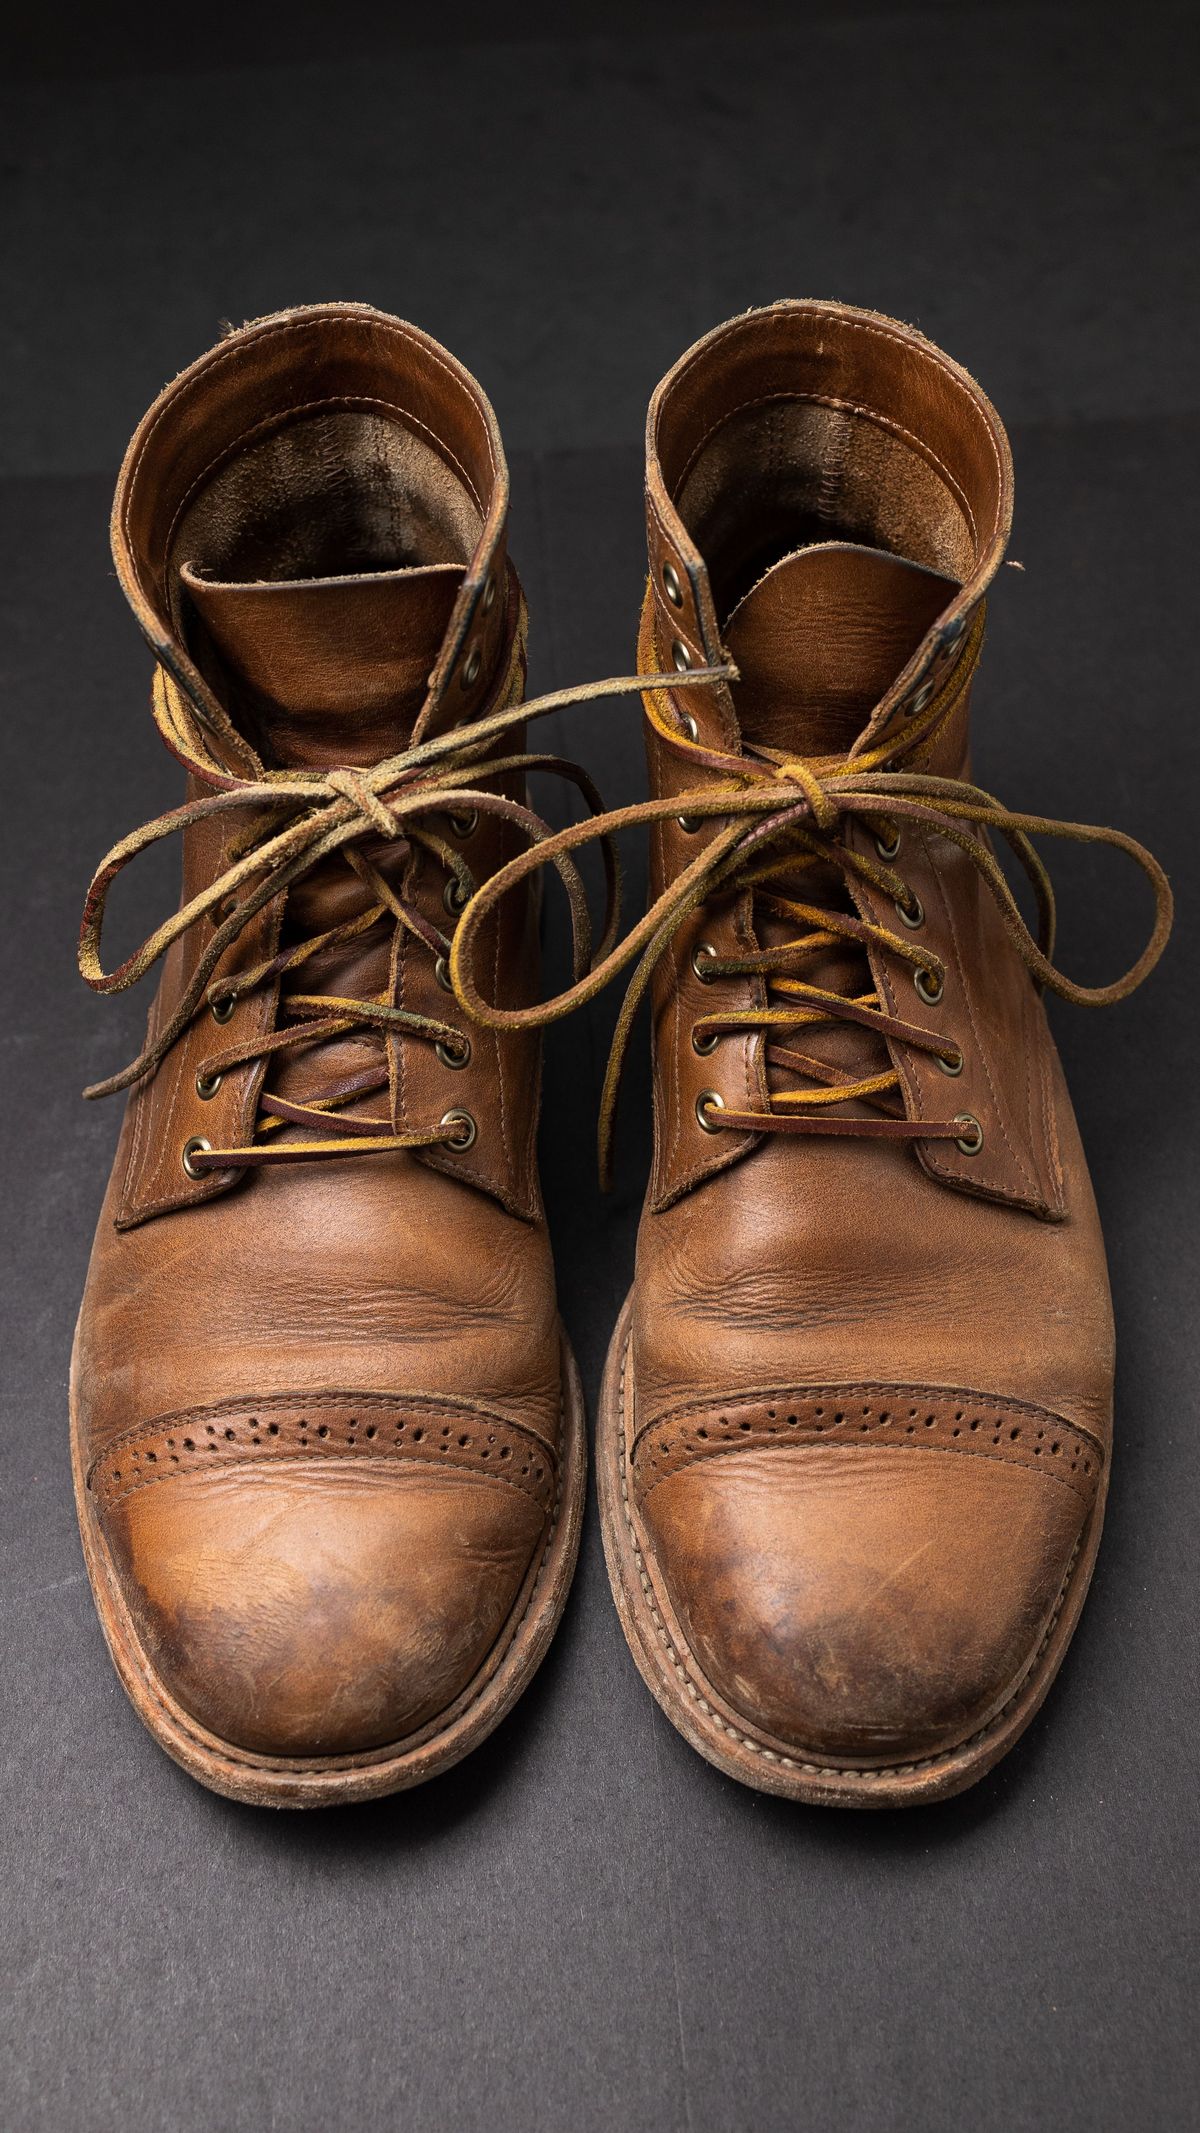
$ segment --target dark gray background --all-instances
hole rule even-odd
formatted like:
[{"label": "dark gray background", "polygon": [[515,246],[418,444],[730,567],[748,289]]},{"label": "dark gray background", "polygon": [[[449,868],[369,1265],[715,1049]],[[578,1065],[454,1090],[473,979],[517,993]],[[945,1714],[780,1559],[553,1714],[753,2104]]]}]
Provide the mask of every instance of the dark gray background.
[{"label": "dark gray background", "polygon": [[[4,2007],[0,2123],[24,2129],[554,2129],[1091,2129],[1196,2125],[1196,1053],[1196,561],[1200,514],[1194,12],[1186,6],[734,5],[400,9],[209,6],[29,12],[10,58],[0,158],[9,262],[0,314],[0,504],[4,782],[6,1308],[0,1667]],[[1013,805],[1120,824],[1152,843],[1174,875],[1183,917],[1168,962],[1141,995],[1105,1015],[1056,1015],[1107,1226],[1120,1332],[1116,1477],[1093,1597],[1051,1703],[1015,1754],[961,1802],[874,1819],[792,1807],[747,1793],[697,1760],[656,1711],[622,1643],[590,1511],[577,1584],[549,1663],[500,1734],[444,1781],[369,1808],[296,1819],[229,1806],[182,1777],[140,1729],[108,1664],[81,1563],[69,1484],[65,1400],[69,1338],[118,1113],[78,1102],[80,1085],[131,1056],[145,1001],[94,1002],[73,973],[83,885],[107,843],[173,800],[178,778],[148,724],[148,661],[110,577],[105,522],[118,456],[149,398],[231,319],[330,296],[363,298],[418,320],[474,367],[495,400],[514,464],[514,551],[531,596],[534,688],[629,670],[643,567],[639,448],[646,397],[664,367],[709,324],[777,294],[837,295],[913,319],[980,375],[1014,432],[1019,573],[1002,572],[977,707],[979,773]],[[611,1006],[556,1033],[549,1047],[544,1150],[564,1308],[591,1395],[629,1271],[646,1151],[643,1066],[627,1090],[617,1192],[599,1201],[591,1134]],[[1067,967],[1096,979],[1134,951],[1148,900],[1119,862],[1073,851],[1060,862]],[[558,737],[620,801],[638,793],[641,748],[632,704],[562,718]],[[171,875],[148,864],[125,921],[166,910]]]}]

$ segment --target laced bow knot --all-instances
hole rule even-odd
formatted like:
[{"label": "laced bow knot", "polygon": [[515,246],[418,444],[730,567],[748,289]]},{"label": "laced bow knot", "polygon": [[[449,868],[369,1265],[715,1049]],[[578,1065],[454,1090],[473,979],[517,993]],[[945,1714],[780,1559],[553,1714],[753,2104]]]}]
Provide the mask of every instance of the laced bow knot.
[{"label": "laced bow knot", "polygon": [[[211,791],[122,840],[101,863],[85,900],[78,961],[85,979],[97,992],[123,991],[205,916],[216,925],[173,1014],[129,1068],[84,1092],[97,1097],[149,1077],[207,999],[237,997],[389,919],[448,963],[450,986],[461,1008],[477,1025],[503,1031],[544,1027],[594,997],[620,969],[636,964],[618,1018],[599,1111],[601,1176],[607,1180],[616,1096],[634,1015],[661,958],[686,920],[715,894],[760,894],[777,915],[808,925],[794,940],[711,962],[709,976],[755,975],[768,985],[768,1005],[705,1015],[706,1032],[750,1031],[767,1039],[767,1059],[818,1086],[770,1091],[765,1110],[710,1113],[712,1130],[959,1139],[963,1121],[912,1121],[889,1108],[901,1084],[896,1069],[853,1077],[775,1041],[778,1034],[815,1024],[852,1023],[947,1060],[946,1038],[885,1012],[873,987],[858,997],[795,976],[807,957],[837,945],[890,953],[939,983],[944,969],[936,952],[847,907],[802,898],[805,872],[831,866],[912,911],[911,890],[886,858],[859,851],[843,834],[846,820],[922,827],[955,844],[979,874],[1032,981],[1077,1004],[1102,1006],[1126,997],[1154,968],[1169,935],[1174,907],[1167,877],[1149,851],[1123,832],[1014,812],[970,782],[907,769],[888,739],[853,754],[809,760],[764,749],[740,757],[707,749],[668,723],[666,696],[737,678],[727,666],[617,678],[526,700],[512,699],[485,718],[411,746],[373,768],[240,779],[209,765]],[[1081,987],[1053,965],[1054,891],[1031,840],[1036,834],[1113,847],[1132,859],[1152,886],[1156,910],[1149,940],[1128,970],[1107,986]],[[666,743],[709,774],[702,784],[606,813],[592,780],[556,755],[489,752],[509,729],[588,701],[642,693],[651,724]],[[236,809],[257,809],[269,828],[111,973],[99,954],[104,908],[114,879],[141,850],[189,826]],[[547,864],[559,874],[571,906],[574,981],[555,998],[510,1009],[483,997],[474,974],[482,928],[500,900]],[[390,1086],[392,1046],[387,1068],[347,1078],[320,1101],[297,1107],[264,1093],[265,1133],[282,1122],[318,1126],[334,1138],[210,1152],[192,1158],[199,1170],[455,1141],[457,1127],[395,1134],[387,1121],[336,1113],[352,1097]],[[366,910],[252,968],[214,976],[224,954],[259,912],[322,862],[340,855],[370,892]],[[263,1059],[273,1051],[356,1030],[462,1044],[460,1031],[391,1002],[291,993],[283,1003],[295,1026],[226,1050],[210,1067]],[[715,821],[713,835],[619,939],[619,867],[613,838],[620,830],[687,814]],[[448,939],[354,846],[372,834],[426,850],[455,880],[464,906]],[[526,839],[522,849],[480,884],[427,817],[471,812],[503,818]],[[560,831],[491,784],[507,774],[544,769],[573,783],[587,802],[587,817]],[[953,711],[977,660],[981,624],[949,684],[905,730],[905,758]],[[587,899],[573,855],[595,842],[605,873],[605,925],[594,953]],[[1038,909],[1035,938],[989,845],[988,833],[1004,838],[1031,884]]]},{"label": "laced bow knot", "polygon": [[815,767],[802,758],[788,758],[773,768],[773,775],[776,782],[782,785],[798,788],[808,803],[812,818],[818,829],[827,834],[836,829],[840,813],[836,798],[827,789]]},{"label": "laced bow knot", "polygon": [[[484,1026],[513,1029],[548,1025],[593,997],[624,967],[635,965],[616,1024],[601,1100],[598,1135],[601,1179],[608,1183],[616,1098],[635,1013],[658,964],[687,920],[715,895],[757,894],[777,916],[807,929],[782,944],[707,959],[706,978],[752,977],[766,982],[767,1005],[708,1012],[695,1023],[694,1037],[750,1032],[766,1039],[766,1062],[816,1086],[771,1089],[762,1110],[708,1109],[705,1122],[712,1131],[811,1133],[906,1139],[963,1139],[963,1119],[911,1119],[892,1107],[904,1090],[889,1048],[910,1045],[959,1072],[962,1056],[945,1036],[887,1012],[873,982],[858,996],[795,975],[807,959],[835,947],[898,956],[912,968],[921,999],[935,1003],[946,973],[941,956],[914,935],[921,907],[893,864],[899,845],[879,840],[880,824],[921,828],[957,846],[997,905],[1006,934],[1036,985],[1078,1005],[1104,1006],[1122,999],[1146,978],[1167,944],[1174,909],[1168,878],[1152,855],[1125,832],[1012,811],[973,783],[906,767],[918,747],[952,714],[971,678],[982,638],[982,615],[956,668],[942,689],[905,729],[902,749],[887,736],[848,755],[806,759],[762,748],[740,757],[710,749],[682,730],[668,703],[681,686],[730,679],[731,669],[659,675],[644,703],[650,726],[673,753],[709,773],[704,781],[575,825],[525,850],[479,886],[462,916],[449,960],[453,990],[465,1012]],[[713,833],[616,944],[556,997],[523,1009],[503,1009],[481,995],[474,972],[482,925],[499,900],[533,871],[625,829],[683,818],[715,822]],[[1055,902],[1048,873],[1031,840],[1038,835],[1115,848],[1134,861],[1153,890],[1155,909],[1150,937],[1128,970],[1106,986],[1080,986],[1054,965]],[[799,1028],[850,1023],[874,1033],[889,1049],[881,1072],[848,1073],[778,1040]],[[1031,885],[1037,909],[1036,934],[1028,926],[988,837],[1003,838]],[[889,899],[908,920],[903,933],[860,914],[852,895],[856,882]],[[803,879],[814,871],[843,876],[846,904],[803,899]],[[873,831],[878,859],[846,838],[850,821]]]},{"label": "laced bow knot", "polygon": [[394,840],[400,833],[397,817],[374,790],[358,770],[345,767],[331,771],[324,780],[330,790],[341,795],[351,802],[365,821],[375,827],[384,838]]},{"label": "laced bow knot", "polygon": [[[501,781],[544,770],[577,788],[593,821],[602,813],[601,797],[586,772],[555,754],[497,748],[514,729],[586,700],[638,693],[663,677],[638,674],[521,700],[515,668],[502,702],[489,714],[411,745],[371,767],[239,776],[209,753],[160,674],[156,686],[154,717],[169,746],[205,791],[118,842],[97,868],[85,898],[78,950],[79,969],[90,989],[103,994],[122,992],[137,982],[179,940],[205,921],[214,926],[173,1009],[130,1066],[84,1091],[91,1098],[147,1081],[198,1015],[293,975],[322,951],[336,949],[387,923],[447,962],[453,941],[358,847],[375,838],[426,853],[455,885],[453,915],[470,902],[477,885],[463,857],[437,829],[438,818],[475,814],[501,820],[525,839],[527,849],[544,849],[563,883],[571,909],[577,977],[592,958],[592,929],[584,886],[569,851],[555,849],[552,828],[526,804],[497,788]],[[297,990],[281,995],[280,1010],[287,1024],[228,1046],[202,1063],[200,1080],[336,1036],[365,1035],[382,1041],[387,1063],[342,1077],[325,1094],[301,1105],[261,1090],[256,1138],[245,1147],[196,1151],[188,1175],[311,1158],[468,1142],[454,1112],[430,1127],[396,1132],[395,1037],[411,1037],[444,1046],[459,1064],[470,1045],[454,1024],[399,1006],[388,989],[371,999]],[[104,966],[100,947],[108,896],[131,860],[168,837],[226,817],[247,822],[221,870],[111,971]],[[223,960],[258,915],[318,868],[340,860],[368,893],[365,905],[352,915],[248,968],[222,968]],[[618,929],[619,869],[612,841],[601,831],[606,909],[597,957],[607,958]],[[386,1090],[391,1091],[391,1119],[363,1116],[343,1109],[354,1098]],[[278,1138],[284,1124],[317,1129],[317,1139]],[[697,669],[683,685],[711,683],[713,671]]]}]

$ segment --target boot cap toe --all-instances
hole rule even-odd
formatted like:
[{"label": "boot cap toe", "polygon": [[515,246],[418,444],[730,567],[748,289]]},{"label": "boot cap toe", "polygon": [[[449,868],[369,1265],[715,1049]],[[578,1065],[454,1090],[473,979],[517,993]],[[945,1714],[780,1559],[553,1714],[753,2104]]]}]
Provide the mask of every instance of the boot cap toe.
[{"label": "boot cap toe", "polygon": [[1087,1515],[1088,1491],[1047,1471],[978,1455],[838,1443],[731,1452],[678,1465],[644,1491],[641,1508],[655,1563],[695,1661],[732,1712],[803,1758],[861,1763],[911,1761],[957,1746],[996,1716],[1024,1679],[1057,1612]]},{"label": "boot cap toe", "polygon": [[500,1479],[427,1463],[335,1457],[297,1463],[271,1460],[170,1476],[110,1500],[102,1519],[119,1585],[147,1659],[169,1695],[218,1740],[257,1755],[304,1760],[357,1755],[406,1740],[449,1710],[484,1666],[518,1600],[546,1522],[538,1499]]}]

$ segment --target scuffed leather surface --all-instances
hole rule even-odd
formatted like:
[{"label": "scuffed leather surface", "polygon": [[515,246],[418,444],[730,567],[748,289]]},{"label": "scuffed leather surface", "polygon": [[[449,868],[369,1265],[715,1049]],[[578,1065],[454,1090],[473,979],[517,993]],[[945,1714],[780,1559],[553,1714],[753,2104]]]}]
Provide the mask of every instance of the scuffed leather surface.
[{"label": "scuffed leather surface", "polygon": [[1052,1092],[1065,1182],[1065,1219],[1051,1225],[1019,1209],[945,1190],[901,1147],[852,1142],[789,1142],[765,1137],[750,1157],[669,1206],[645,1216],[639,1233],[634,1337],[639,1427],[687,1401],[733,1398],[744,1387],[874,1382],[958,1386],[1047,1409],[1109,1441],[1113,1336],[1100,1226],[1061,1073]]},{"label": "scuffed leather surface", "polygon": [[646,1499],[644,1515],[671,1598],[699,1663],[734,1711],[794,1747],[831,1756],[914,1756],[952,1744],[982,1724],[1002,1705],[1028,1666],[1057,1601],[1081,1530],[1083,1511],[1077,1493],[1053,1478],[970,1454],[838,1446],[740,1453],[690,1466],[664,1479]]},{"label": "scuffed leather surface", "polygon": [[436,1474],[412,1466],[393,1476],[343,1458],[294,1466],[284,1476],[260,1466],[168,1480],[121,1497],[105,1520],[127,1598],[146,1649],[175,1697],[218,1738],[262,1754],[296,1756],[351,1754],[402,1739],[450,1705],[482,1664],[513,1606],[543,1522],[535,1504],[503,1483]]},{"label": "scuffed leather surface", "polygon": [[[638,1239],[625,1422],[633,1495],[660,1576],[700,1667],[741,1719],[808,1753],[866,1759],[931,1754],[987,1721],[1034,1658],[1096,1498],[1110,1441],[1113,1336],[1102,1240],[1084,1156],[1043,1009],[974,872],[947,841],[904,832],[895,866],[927,914],[917,933],[947,964],[941,1001],[920,1001],[907,964],[871,950],[871,975],[886,1007],[962,1048],[962,1075],[895,1045],[909,1115],[977,1115],[985,1149],[972,1159],[954,1147],[703,1131],[696,1104],[707,1088],[742,1109],[763,1107],[762,1040],[735,1033],[700,1057],[691,1038],[700,1016],[764,1004],[758,977],[699,982],[691,956],[705,938],[726,955],[757,940],[749,896],[718,897],[681,928],[659,965],[653,991],[655,1167]],[[853,396],[937,469],[972,535],[961,589],[918,617],[910,598],[938,581],[859,562],[843,573],[816,548],[785,556],[745,595],[741,615],[756,736],[803,754],[832,737],[819,719],[820,675],[838,666],[840,639],[822,631],[843,593],[856,602],[858,629],[842,669],[848,703],[876,654],[902,663],[860,714],[859,747],[907,731],[905,717],[948,672],[1001,553],[1011,505],[1006,442],[982,396],[918,336],[825,306],[782,306],[733,322],[685,357],[655,394],[647,435],[651,586],[643,621],[642,667],[669,668],[679,642],[695,662],[722,656],[718,606],[695,530],[708,524],[740,554],[730,523],[755,517],[755,486],[733,457],[704,458],[744,403],[812,392],[812,366],[858,379]],[[691,716],[703,747],[739,749],[739,683],[663,696],[682,728]],[[676,877],[713,829],[664,822],[651,842],[651,896]],[[912,767],[962,777],[968,761],[966,696]],[[825,483],[807,473],[826,520],[814,539],[878,538],[880,525],[837,527],[837,507],[853,490],[836,455]],[[681,758],[648,730],[652,791],[682,790]],[[863,963],[831,951],[818,982],[865,991]],[[829,1061],[850,1065],[862,1038],[841,1029],[822,1035]],[[898,924],[881,891],[861,890],[862,914]],[[701,464],[721,474],[725,495],[697,488]],[[682,597],[672,601],[666,562],[679,573]],[[823,595],[805,612],[807,572]],[[938,556],[936,526],[918,557]]]},{"label": "scuffed leather surface", "polygon": [[[480,1128],[473,1150],[383,1154],[188,1179],[180,1155],[193,1133],[234,1148],[252,1135],[260,1086],[302,1103],[382,1058],[357,1032],[229,1071],[208,1100],[195,1086],[203,1062],[272,1028],[276,995],[256,986],[220,1025],[202,1008],[151,1078],[131,1096],[93,1249],[76,1339],[73,1394],[89,1504],[151,1669],[204,1727],[247,1751],[293,1757],[362,1753],[435,1721],[493,1650],[555,1516],[562,1389],[553,1271],[536,1173],[537,1037],[477,1033],[461,1071],[437,1059],[431,1043],[396,1041],[396,1115],[425,1128],[452,1107],[469,1107]],[[166,668],[171,730],[186,758],[190,719],[202,724],[220,762],[254,771],[236,684],[218,701],[176,634],[183,537],[233,568],[266,567],[253,545],[285,515],[320,509],[319,486],[273,487],[264,469],[316,465],[295,434],[321,402],[326,418],[403,419],[415,442],[387,462],[430,475],[434,517],[459,488],[467,547],[449,577],[404,569],[370,579],[191,586],[211,625],[200,651],[211,677],[215,644],[254,699],[256,740],[306,764],[358,761],[521,693],[524,606],[502,547],[508,480],[492,412],[475,382],[425,335],[358,306],[329,306],[257,323],[194,365],[152,407],[131,445],[114,510],[114,547],[123,583]],[[396,949],[380,923],[306,957],[304,988],[400,1003],[457,1022],[428,947]],[[362,908],[360,883],[329,863],[300,881],[226,952],[215,982],[335,928]],[[529,896],[508,899],[490,930],[494,997],[526,1001],[537,985],[536,919]],[[213,816],[184,832],[185,897],[214,880],[246,822]],[[441,929],[451,925],[440,874],[404,848],[371,849]],[[446,821],[477,879],[507,857],[504,825]],[[168,955],[152,1017],[169,1015],[208,934],[205,920]],[[360,532],[376,501],[377,468],[350,516]],[[296,565],[294,525],[275,563]],[[352,542],[341,567],[364,561]]]},{"label": "scuffed leather surface", "polygon": [[248,1406],[277,1391],[297,1400],[341,1383],[399,1400],[420,1395],[479,1403],[532,1430],[552,1449],[556,1441],[559,1394],[557,1328],[549,1247],[543,1226],[520,1223],[485,1195],[400,1153],[335,1166],[309,1165],[261,1173],[222,1200],[180,1210],[161,1221],[119,1232],[112,1225],[112,1200],[101,1214],[80,1324],[76,1370],[90,1456],[95,1457],[116,1436],[166,1415],[232,1398]]}]

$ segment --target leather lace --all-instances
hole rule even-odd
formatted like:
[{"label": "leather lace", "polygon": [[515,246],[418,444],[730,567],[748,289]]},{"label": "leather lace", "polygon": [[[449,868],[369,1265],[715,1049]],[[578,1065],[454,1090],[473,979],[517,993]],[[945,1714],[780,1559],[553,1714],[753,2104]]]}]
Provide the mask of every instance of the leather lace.
[{"label": "leather lace", "polygon": [[[514,825],[536,846],[552,842],[551,828],[534,811],[490,787],[510,773],[549,771],[579,788],[594,818],[603,804],[587,773],[557,756],[522,751],[500,756],[487,753],[511,729],[583,700],[639,691],[658,677],[636,676],[507,703],[487,717],[404,749],[372,768],[235,776],[209,756],[199,765],[191,744],[185,760],[214,790],[151,821],[115,845],[97,869],[85,898],[78,953],[81,975],[103,995],[130,988],[189,930],[209,923],[214,929],[174,1010],[127,1068],[83,1092],[94,1099],[149,1079],[184,1030],[203,1013],[225,1021],[237,1000],[267,986],[281,986],[276,1028],[215,1051],[200,1064],[199,1081],[356,1031],[380,1039],[381,1065],[332,1081],[320,1098],[302,1105],[262,1089],[253,1136],[245,1145],[192,1151],[192,1175],[241,1167],[463,1143],[463,1113],[398,1131],[394,1035],[443,1045],[460,1060],[468,1042],[456,1025],[400,1007],[383,993],[365,999],[304,991],[302,974],[312,958],[385,924],[419,942],[435,960],[449,958],[452,939],[401,894],[362,847],[393,843],[428,852],[446,873],[447,907],[467,907],[477,887],[463,855],[438,831],[438,820],[478,812]],[[101,936],[109,892],[125,866],[150,847],[207,820],[229,817],[235,828],[224,869],[111,972],[101,961]],[[233,974],[214,975],[223,956],[258,914],[314,870],[332,863],[350,869],[365,896],[356,915]],[[577,978],[592,961],[592,932],[584,886],[568,853],[552,857],[571,908]],[[606,912],[597,958],[606,960],[617,935],[620,878],[615,851],[604,837]],[[155,720],[177,754],[181,731],[168,695],[157,694]],[[387,1088],[390,1117],[347,1108]],[[307,1129],[306,1137],[279,1138],[284,1125]]]},{"label": "leather lace", "polygon": [[[776,918],[797,926],[794,938],[740,956],[707,956],[703,976],[761,978],[768,1004],[699,1017],[693,1037],[752,1031],[767,1036],[766,1061],[814,1085],[769,1091],[765,1108],[705,1110],[709,1129],[905,1139],[961,1139],[963,1118],[912,1121],[892,1108],[899,1072],[849,1073],[778,1040],[806,1028],[847,1022],[955,1065],[945,1036],[886,1012],[875,989],[853,995],[807,982],[804,963],[843,944],[906,961],[936,1000],[946,976],[941,957],[908,934],[803,894],[806,874],[835,872],[870,884],[913,918],[915,897],[891,859],[901,824],[934,830],[965,854],[995,900],[1008,936],[1035,983],[1076,1004],[1104,1007],[1128,996],[1157,964],[1170,932],[1174,903],[1165,872],[1142,844],[1118,830],[1015,812],[972,783],[889,766],[894,739],[855,755],[804,759],[766,748],[738,756],[706,748],[680,727],[666,695],[738,679],[731,665],[621,677],[508,704],[487,717],[410,747],[370,768],[213,777],[221,788],[160,817],[115,845],[92,878],[81,924],[78,964],[87,983],[100,994],[128,989],[189,929],[207,921],[215,928],[173,1013],[126,1069],[84,1091],[95,1098],[146,1080],[195,1017],[300,973],[311,957],[388,922],[443,960],[457,1001],[474,1022],[501,1031],[545,1027],[592,999],[622,968],[635,964],[614,1034],[599,1108],[600,1173],[608,1181],[616,1100],[634,1016],[662,956],[687,918],[714,895],[751,891]],[[243,1146],[194,1153],[196,1172],[459,1143],[455,1116],[400,1132],[389,1036],[402,1034],[462,1052],[464,1032],[377,995],[364,1000],[299,990],[280,993],[282,1027],[215,1052],[201,1064],[201,1078],[357,1030],[379,1037],[387,1062],[336,1082],[304,1106],[261,1090],[254,1137]],[[1156,905],[1150,938],[1129,969],[1104,987],[1081,986],[1054,966],[1055,900],[1034,836],[1115,847],[1133,860],[1149,881]],[[702,784],[606,813],[587,773],[556,755],[486,753],[510,729],[582,702],[641,693],[655,733],[683,762],[709,773]],[[526,1008],[505,1008],[482,997],[473,972],[481,927],[500,899],[547,864],[555,868],[569,897],[574,981],[561,994]],[[210,817],[229,814],[246,825],[225,869],[109,973],[99,947],[107,898],[116,876],[143,850]],[[213,976],[227,949],[268,904],[331,859],[351,869],[367,896],[356,916],[233,975]],[[678,817],[717,824],[714,834],[620,940],[617,832]],[[381,840],[427,850],[444,869],[462,916],[448,936],[394,888],[360,846]],[[489,813],[514,825],[529,841],[520,853],[478,886],[461,854],[436,829],[438,816]],[[556,832],[534,811],[477,781],[544,769],[576,785],[590,809],[584,821]],[[978,660],[978,628],[950,684],[906,733],[909,754],[951,714]],[[596,842],[605,868],[605,923],[595,952],[586,894],[572,854]],[[1032,934],[984,833],[1004,838],[1033,887],[1038,931]],[[841,833],[850,820],[869,826],[879,858],[852,849]],[[346,1106],[388,1088],[391,1116],[364,1115]],[[279,1140],[285,1123],[317,1137]]]},{"label": "leather lace", "polygon": [[[894,1066],[859,1075],[836,1068],[784,1041],[821,1024],[854,1023],[884,1040],[938,1057],[955,1073],[959,1061],[944,1035],[887,1013],[875,988],[853,995],[809,982],[802,973],[810,960],[845,944],[900,959],[921,976],[928,1000],[939,998],[946,972],[941,958],[913,934],[858,916],[852,904],[805,898],[806,875],[869,883],[914,923],[920,912],[912,891],[892,861],[903,824],[934,831],[962,851],[994,899],[1010,941],[1036,984],[1077,1005],[1104,1006],[1125,998],[1151,972],[1166,944],[1174,914],[1171,889],[1161,866],[1141,844],[1121,831],[1014,811],[971,782],[887,765],[897,752],[894,737],[859,754],[804,759],[765,747],[739,756],[708,749],[683,731],[661,684],[673,691],[738,678],[729,666],[644,677],[646,713],[659,739],[684,763],[709,773],[702,784],[594,817],[530,845],[477,889],[456,931],[449,964],[455,995],[474,1020],[498,1030],[546,1026],[592,998],[622,968],[635,964],[614,1034],[600,1105],[599,1153],[602,1182],[609,1182],[615,1104],[634,1015],[659,961],[688,917],[714,895],[748,891],[796,932],[782,943],[737,956],[709,955],[696,973],[712,980],[746,975],[762,980],[766,1005],[707,1013],[694,1024],[694,1039],[750,1030],[766,1036],[766,1062],[802,1078],[802,1087],[770,1090],[764,1108],[704,1107],[704,1124],[717,1131],[965,1141],[974,1119],[912,1120],[894,1107],[902,1083]],[[536,1006],[508,1010],[482,998],[473,971],[480,928],[499,900],[544,864],[558,865],[593,840],[606,850],[615,832],[678,817],[717,825],[712,836],[619,942],[601,950],[584,972],[561,994]],[[1154,896],[1154,921],[1146,946],[1127,970],[1106,986],[1084,987],[1054,965],[1055,901],[1047,871],[1031,840],[1039,835],[1116,848],[1131,858],[1147,878]],[[971,677],[982,638],[982,614],[948,683],[905,733],[904,753],[912,753],[952,713]],[[991,835],[1005,840],[1033,888],[1037,934],[1029,928],[988,841]],[[851,848],[842,832],[853,821],[868,826],[878,858]]]}]

